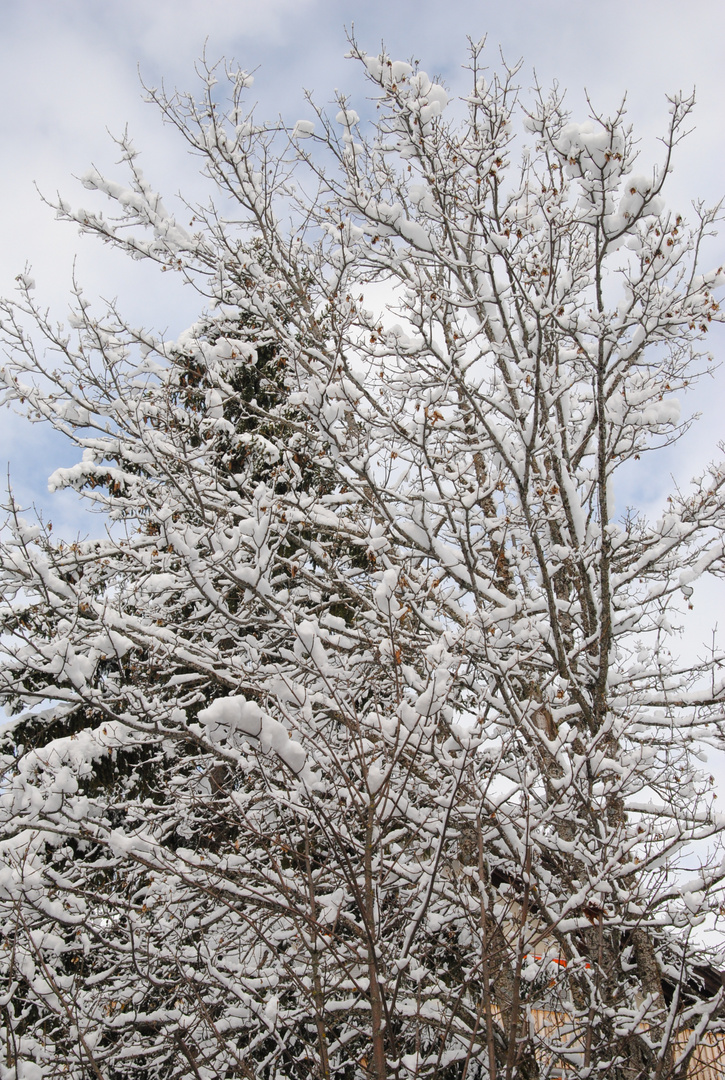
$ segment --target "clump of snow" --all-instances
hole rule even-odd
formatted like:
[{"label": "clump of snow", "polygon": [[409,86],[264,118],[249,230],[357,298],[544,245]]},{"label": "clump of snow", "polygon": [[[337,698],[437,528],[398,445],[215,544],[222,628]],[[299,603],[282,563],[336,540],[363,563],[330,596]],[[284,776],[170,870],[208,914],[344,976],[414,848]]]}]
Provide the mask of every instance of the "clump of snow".
[{"label": "clump of snow", "polygon": [[299,120],[295,125],[292,134],[292,139],[304,139],[312,137],[315,131],[315,125],[312,121]]},{"label": "clump of snow", "polygon": [[207,729],[210,740],[215,742],[230,738],[235,731],[255,738],[260,735],[263,724],[261,710],[257,704],[240,695],[217,699],[199,713],[199,719]]},{"label": "clump of snow", "polygon": [[296,775],[303,772],[306,762],[306,753],[299,743],[291,739],[288,731],[283,724],[262,711],[258,704],[239,694],[227,697],[219,698],[198,713],[198,719],[205,726],[209,740],[213,743],[236,745],[240,738],[256,740],[264,753],[275,752]]}]

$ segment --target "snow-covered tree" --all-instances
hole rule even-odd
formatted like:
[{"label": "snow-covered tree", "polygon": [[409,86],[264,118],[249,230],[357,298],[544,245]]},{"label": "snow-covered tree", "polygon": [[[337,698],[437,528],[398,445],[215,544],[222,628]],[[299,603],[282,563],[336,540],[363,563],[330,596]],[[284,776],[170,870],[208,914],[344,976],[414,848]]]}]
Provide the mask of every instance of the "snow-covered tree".
[{"label": "snow-covered tree", "polygon": [[695,666],[677,661],[677,638],[695,578],[724,573],[725,467],[712,464],[653,521],[612,509],[617,470],[674,442],[686,429],[675,395],[709,366],[703,344],[725,276],[697,265],[718,213],[696,205],[691,223],[665,209],[661,192],[694,103],[673,97],[661,165],[641,175],[624,112],[573,123],[556,92],[521,99],[513,70],[488,78],[473,47],[468,96],[456,103],[420,69],[352,47],[378,102],[374,120],[364,124],[344,97],[334,118],[316,109],[292,127],[259,123],[244,105],[251,77],[232,69],[226,108],[207,69],[203,99],[149,94],[202,160],[217,201],[191,209],[189,232],[148,185],[126,138],[127,187],[91,171],[83,184],[111,199],[116,217],[58,204],[59,215],[130,255],[185,277],[199,293],[199,320],[172,342],[128,323],[114,306],[98,315],[78,288],[65,326],[52,321],[23,274],[19,299],[2,305],[4,399],[64,435],[80,452],[77,465],[52,472],[50,489],[74,487],[104,527],[72,543],[10,501],[0,554],[2,589],[0,695],[14,715],[2,729],[0,917],[3,938],[0,1079],[389,1078],[678,1077],[725,1022],[725,994],[699,928],[715,926],[724,895],[723,828],[700,749],[724,744],[722,654],[714,648]]}]

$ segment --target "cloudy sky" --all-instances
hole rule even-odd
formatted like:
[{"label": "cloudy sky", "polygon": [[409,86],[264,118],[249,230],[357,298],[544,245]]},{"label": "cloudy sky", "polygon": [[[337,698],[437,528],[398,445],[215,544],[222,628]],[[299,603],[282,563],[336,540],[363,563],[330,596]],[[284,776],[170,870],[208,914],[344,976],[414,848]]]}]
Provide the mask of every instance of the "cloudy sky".
[{"label": "cloudy sky", "polygon": [[[74,179],[92,165],[121,177],[111,139],[128,125],[151,183],[164,193],[203,193],[194,161],[142,97],[139,72],[148,85],[194,88],[194,63],[205,47],[209,60],[224,56],[255,72],[254,94],[261,115],[294,121],[306,115],[303,88],[312,91],[321,104],[330,101],[336,88],[358,96],[366,93],[358,71],[345,57],[348,30],[368,52],[377,52],[382,40],[395,59],[417,58],[428,73],[440,75],[453,91],[463,86],[466,39],[487,36],[490,65],[496,66],[500,48],[509,63],[523,57],[521,83],[560,81],[576,120],[587,113],[585,90],[600,111],[612,110],[626,92],[630,118],[641,137],[644,170],[659,156],[656,139],[667,120],[667,93],[697,89],[696,128],[679,153],[669,190],[669,203],[685,211],[694,196],[714,202],[725,190],[725,66],[722,61],[725,8],[711,0],[485,0],[205,0],[123,0],[0,0],[2,35],[0,42],[0,142],[3,163],[0,208],[0,295],[12,292],[15,275],[30,261],[40,294],[61,317],[73,266],[90,296],[118,297],[129,316],[176,334],[197,315],[193,296],[176,287],[170,274],[161,276],[118,257],[57,222],[34,187],[52,197],[57,191],[77,205],[90,197]],[[634,500],[655,510],[674,476],[682,483],[714,454],[722,433],[721,406],[725,392],[725,375],[694,392],[685,409],[702,411],[703,420],[676,454],[630,481],[629,490],[617,493],[620,504]],[[49,507],[46,477],[68,452],[37,428],[29,430],[5,416],[0,417],[0,463],[9,462],[14,488],[25,502]],[[705,590],[695,596],[699,623],[716,619],[722,596]],[[72,496],[54,497],[52,514],[72,527],[75,511]],[[707,252],[711,262],[725,262],[721,238]],[[725,357],[725,334],[714,340]]]}]

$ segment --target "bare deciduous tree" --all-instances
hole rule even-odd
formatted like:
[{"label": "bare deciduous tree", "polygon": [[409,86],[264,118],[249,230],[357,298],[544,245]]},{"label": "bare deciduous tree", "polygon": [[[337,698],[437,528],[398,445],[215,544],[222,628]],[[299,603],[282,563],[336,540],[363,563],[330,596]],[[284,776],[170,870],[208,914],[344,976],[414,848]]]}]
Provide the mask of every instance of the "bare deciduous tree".
[{"label": "bare deciduous tree", "polygon": [[472,47],[469,92],[462,104],[413,66],[351,47],[378,101],[374,123],[362,123],[347,98],[291,128],[261,124],[244,107],[250,77],[232,69],[226,109],[206,68],[203,99],[149,93],[201,160],[218,200],[194,211],[189,232],[145,181],[130,142],[119,141],[132,178],[127,188],[92,171],[83,183],[112,200],[117,217],[58,204],[59,215],[125,252],[187,278],[204,300],[199,320],[172,343],[128,324],[113,306],[97,316],[78,288],[66,327],[52,322],[22,275],[19,300],[3,304],[5,399],[63,433],[83,453],[75,466],[52,473],[51,488],[74,487],[107,524],[96,538],[65,543],[10,502],[0,556],[3,589],[0,694],[18,715],[2,729],[2,1079],[17,1078],[456,1078],[606,1077],[675,1080],[723,1027],[723,988],[696,928],[715,920],[723,897],[722,822],[697,750],[723,740],[722,653],[684,666],[673,645],[695,578],[723,573],[723,467],[711,465],[653,521],[613,513],[612,487],[621,466],[676,441],[686,428],[675,395],[708,367],[702,348],[724,272],[698,269],[699,250],[719,214],[696,205],[692,223],[666,210],[661,192],[694,103],[673,97],[660,167],[640,176],[625,113],[573,123],[555,91],[521,102],[514,70],[488,77]]}]

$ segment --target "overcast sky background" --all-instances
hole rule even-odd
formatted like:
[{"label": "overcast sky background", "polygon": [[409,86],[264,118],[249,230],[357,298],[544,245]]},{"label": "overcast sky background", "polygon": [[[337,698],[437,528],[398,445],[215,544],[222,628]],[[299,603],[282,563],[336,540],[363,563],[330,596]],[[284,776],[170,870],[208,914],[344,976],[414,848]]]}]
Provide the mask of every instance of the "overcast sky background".
[{"label": "overcast sky background", "polygon": [[[725,66],[722,59],[725,7],[710,0],[511,0],[507,1],[313,0],[124,0],[123,5],[94,0],[0,0],[0,145],[3,165],[0,210],[0,295],[12,292],[15,275],[31,262],[38,293],[61,318],[74,264],[88,296],[118,297],[129,317],[176,335],[198,315],[195,295],[182,289],[175,278],[121,258],[62,223],[41,203],[34,184],[51,197],[58,192],[77,206],[94,198],[74,180],[92,164],[121,180],[123,173],[107,131],[117,135],[128,125],[150,182],[164,194],[204,194],[195,161],[142,97],[139,71],[147,84],[194,89],[194,63],[205,47],[209,60],[224,56],[255,72],[254,94],[261,116],[291,121],[310,116],[302,91],[305,87],[324,105],[338,87],[359,101],[367,93],[357,66],[345,59],[347,27],[366,51],[377,52],[382,40],[395,59],[419,58],[424,69],[441,77],[453,91],[463,89],[466,38],[487,35],[489,64],[497,65],[499,46],[510,64],[522,57],[521,85],[559,80],[576,120],[587,115],[585,88],[599,111],[614,110],[626,91],[630,118],[642,140],[642,172],[660,157],[656,140],[667,122],[667,93],[697,89],[696,128],[678,154],[667,201],[685,213],[693,197],[715,202],[725,191]],[[725,376],[722,372],[684,401],[685,410],[703,412],[702,421],[677,451],[662,460],[642,459],[641,471],[616,492],[619,511],[632,502],[655,512],[675,479],[682,483],[714,456],[721,437]],[[9,463],[14,490],[27,505],[34,501],[65,531],[78,529],[74,495],[48,496],[47,475],[74,455],[38,427],[29,428],[4,414],[0,418],[0,464]],[[723,592],[708,586],[696,589],[691,643],[701,642],[723,603]],[[725,263],[724,234],[706,252],[710,263]],[[714,334],[713,351],[725,359],[725,334]]]}]

